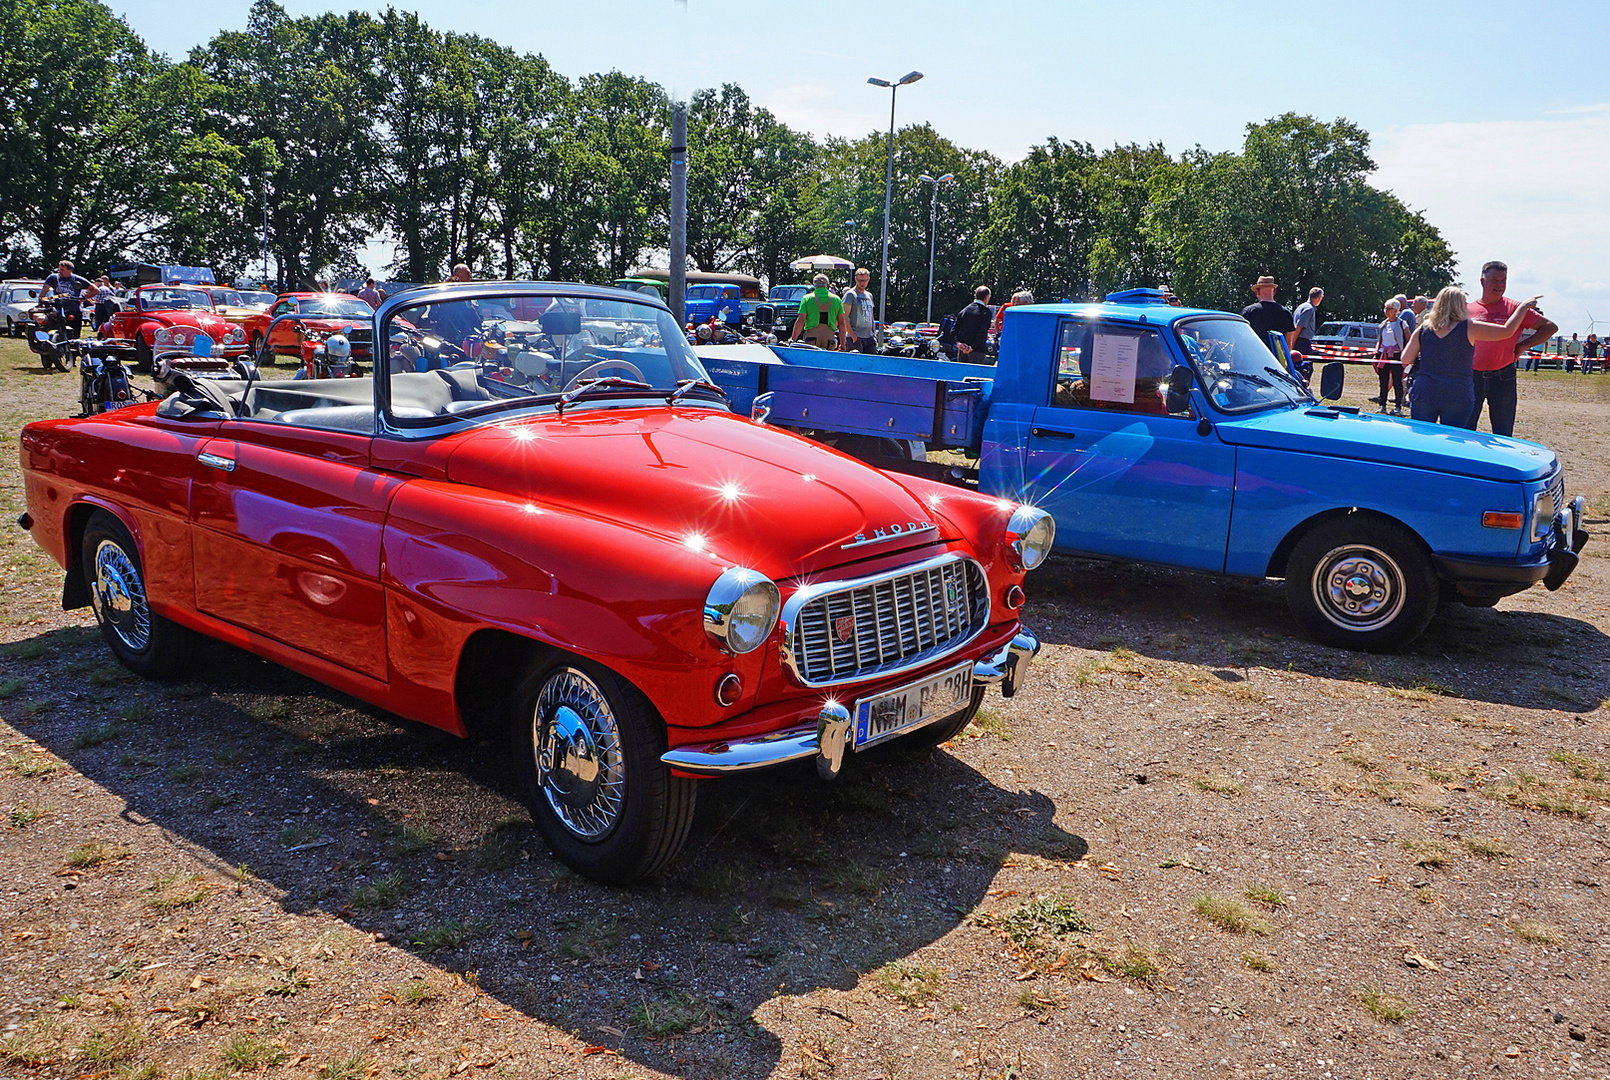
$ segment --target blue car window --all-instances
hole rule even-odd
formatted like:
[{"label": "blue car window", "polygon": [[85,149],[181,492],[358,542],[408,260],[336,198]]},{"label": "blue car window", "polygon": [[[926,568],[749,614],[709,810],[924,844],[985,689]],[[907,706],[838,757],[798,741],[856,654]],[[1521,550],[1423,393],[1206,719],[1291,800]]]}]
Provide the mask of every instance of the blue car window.
[{"label": "blue car window", "polygon": [[[1052,403],[1057,407],[1095,409],[1156,415],[1167,415],[1167,386],[1174,362],[1161,335],[1154,329],[1112,323],[1069,320],[1063,323],[1059,336],[1057,365]],[[1186,398],[1173,415],[1191,416],[1189,404]]]}]

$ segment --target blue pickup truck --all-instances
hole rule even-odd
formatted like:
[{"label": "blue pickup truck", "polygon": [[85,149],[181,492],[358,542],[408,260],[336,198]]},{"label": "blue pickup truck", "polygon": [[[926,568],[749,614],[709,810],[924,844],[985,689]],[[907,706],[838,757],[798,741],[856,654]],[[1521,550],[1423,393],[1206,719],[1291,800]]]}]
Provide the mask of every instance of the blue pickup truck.
[{"label": "blue pickup truck", "polygon": [[[1582,497],[1567,499],[1561,466],[1552,450],[1535,443],[1326,405],[1315,398],[1238,315],[1169,306],[1160,291],[1132,290],[1099,304],[1013,305],[1005,315],[997,364],[990,366],[758,346],[700,350],[705,366],[739,410],[806,433],[889,467],[934,474],[1049,510],[1057,520],[1056,547],[1066,553],[1139,561],[1211,573],[1285,580],[1289,607],[1310,636],[1329,645],[1371,651],[1397,650],[1421,634],[1442,602],[1489,606],[1538,582],[1553,590],[1573,571],[1583,542]],[[954,448],[977,462],[976,469],[935,464],[925,451]]]}]

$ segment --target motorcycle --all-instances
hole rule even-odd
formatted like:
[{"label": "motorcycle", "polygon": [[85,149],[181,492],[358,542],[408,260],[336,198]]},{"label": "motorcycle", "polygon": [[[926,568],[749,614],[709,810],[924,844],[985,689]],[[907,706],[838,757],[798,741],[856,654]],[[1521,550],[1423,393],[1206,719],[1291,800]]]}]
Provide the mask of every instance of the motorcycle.
[{"label": "motorcycle", "polygon": [[62,337],[66,324],[66,319],[59,300],[55,303],[43,303],[29,311],[33,329],[28,338],[29,349],[40,357],[42,367],[47,371],[55,368],[62,372],[68,371],[68,361]]},{"label": "motorcycle", "polygon": [[351,327],[347,327],[329,335],[316,344],[310,358],[292,379],[358,378],[365,374],[352,358]]},{"label": "motorcycle", "polygon": [[62,344],[60,348],[64,361],[76,364],[80,373],[80,416],[91,416],[124,408],[155,398],[151,393],[132,385],[125,364],[132,366],[135,358],[134,342],[118,339],[99,340],[95,339],[81,340],[75,339]]}]

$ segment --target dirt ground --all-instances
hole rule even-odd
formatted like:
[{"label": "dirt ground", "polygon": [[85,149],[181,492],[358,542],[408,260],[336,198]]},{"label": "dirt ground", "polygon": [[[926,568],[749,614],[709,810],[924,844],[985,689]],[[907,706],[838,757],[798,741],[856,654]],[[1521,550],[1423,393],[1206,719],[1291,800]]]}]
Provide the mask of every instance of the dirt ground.
[{"label": "dirt ground", "polygon": [[[10,522],[21,512],[16,433],[25,420],[74,411],[76,375],[44,375],[18,342],[0,341],[0,566],[0,1065],[0,1077],[499,1077],[1055,1078],[1088,1076],[1417,1077],[1610,1075],[1610,732],[1606,711],[1610,613],[1610,376],[1524,375],[1520,430],[1561,452],[1569,491],[1589,496],[1592,539],[1577,574],[1557,594],[1535,589],[1488,610],[1448,609],[1404,656],[1363,656],[1312,645],[1287,614],[1280,585],[1059,558],[1033,577],[1025,617],[1047,643],[1026,690],[1008,703],[992,695],[974,727],[939,752],[857,758],[833,786],[806,769],[705,785],[689,848],[658,885],[615,890],[580,879],[550,858],[514,795],[501,750],[424,733],[279,668],[218,646],[186,683],[145,683],[116,666],[84,612],[59,611],[60,574]],[[1353,401],[1373,390],[1355,370]]]}]

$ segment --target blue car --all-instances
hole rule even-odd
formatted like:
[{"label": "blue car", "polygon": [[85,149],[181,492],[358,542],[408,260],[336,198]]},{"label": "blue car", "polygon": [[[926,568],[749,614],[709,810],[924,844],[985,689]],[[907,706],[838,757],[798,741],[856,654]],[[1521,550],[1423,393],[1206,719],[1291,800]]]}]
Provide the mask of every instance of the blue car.
[{"label": "blue car", "polygon": [[[1556,454],[1538,443],[1321,404],[1240,316],[1171,306],[1157,290],[1132,290],[1105,303],[1024,305],[1007,309],[996,367],[776,349],[766,364],[704,359],[741,408],[750,400],[771,422],[807,430],[854,453],[872,450],[906,471],[936,470],[940,479],[975,480],[981,490],[1048,509],[1057,521],[1056,547],[1066,552],[1246,577],[1283,578],[1292,614],[1314,639],[1340,647],[1375,651],[1399,649],[1424,631],[1441,603],[1487,606],[1537,583],[1557,589],[1574,568],[1584,541],[1581,496],[1569,500]],[[961,448],[979,459],[975,477],[952,466],[930,466],[922,449]]]}]

